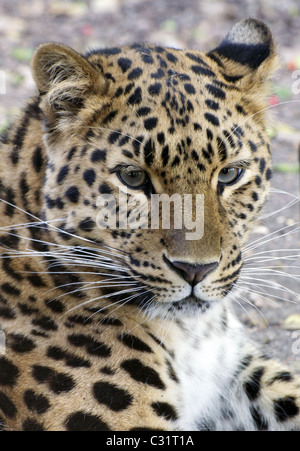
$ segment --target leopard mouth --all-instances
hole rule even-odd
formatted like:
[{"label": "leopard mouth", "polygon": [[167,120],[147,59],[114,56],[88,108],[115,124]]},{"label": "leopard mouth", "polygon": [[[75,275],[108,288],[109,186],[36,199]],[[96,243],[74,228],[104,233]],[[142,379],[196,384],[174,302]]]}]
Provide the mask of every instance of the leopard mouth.
[{"label": "leopard mouth", "polygon": [[204,312],[211,306],[212,302],[207,301],[197,297],[192,294],[178,301],[173,301],[175,302],[170,303],[169,311],[171,312],[183,310],[187,308],[199,309]]}]

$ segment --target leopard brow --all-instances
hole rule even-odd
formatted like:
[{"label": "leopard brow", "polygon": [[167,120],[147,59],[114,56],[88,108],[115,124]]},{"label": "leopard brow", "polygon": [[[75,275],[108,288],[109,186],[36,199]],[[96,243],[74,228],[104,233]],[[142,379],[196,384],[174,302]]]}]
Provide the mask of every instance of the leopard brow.
[{"label": "leopard brow", "polygon": [[145,172],[142,168],[133,166],[134,165],[124,164],[120,164],[111,169],[109,169],[109,172],[112,174],[117,172],[123,169],[132,168],[132,170],[141,172]]},{"label": "leopard brow", "polygon": [[226,167],[241,169],[246,169],[250,167],[251,165],[251,159],[242,159],[244,160],[239,160],[228,164]]}]

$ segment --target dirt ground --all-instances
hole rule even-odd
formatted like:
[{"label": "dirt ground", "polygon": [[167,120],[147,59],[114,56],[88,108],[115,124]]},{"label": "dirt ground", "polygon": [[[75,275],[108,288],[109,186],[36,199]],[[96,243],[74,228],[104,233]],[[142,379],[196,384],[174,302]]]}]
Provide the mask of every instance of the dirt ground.
[{"label": "dirt ground", "polygon": [[[238,313],[248,330],[250,338],[260,342],[268,354],[286,362],[300,372],[300,266],[299,255],[300,251],[299,216],[300,72],[300,0],[209,0],[53,0],[0,0],[0,131],[5,129],[18,112],[25,99],[34,92],[29,63],[34,49],[42,42],[54,41],[66,44],[81,52],[91,48],[112,46],[139,41],[145,41],[173,47],[208,50],[216,46],[224,37],[234,23],[246,17],[255,17],[266,22],[272,29],[283,64],[273,82],[273,93],[270,99],[270,109],[273,113],[269,127],[274,157],[273,189],[290,193],[273,192],[263,218],[258,222],[251,240],[258,245],[253,251],[260,260],[249,260],[242,284],[249,289],[242,294],[247,300],[240,300],[241,305],[238,309]],[[278,210],[282,210],[271,216],[267,215]],[[280,271],[287,273],[283,278]],[[293,205],[286,208],[293,201]]]}]

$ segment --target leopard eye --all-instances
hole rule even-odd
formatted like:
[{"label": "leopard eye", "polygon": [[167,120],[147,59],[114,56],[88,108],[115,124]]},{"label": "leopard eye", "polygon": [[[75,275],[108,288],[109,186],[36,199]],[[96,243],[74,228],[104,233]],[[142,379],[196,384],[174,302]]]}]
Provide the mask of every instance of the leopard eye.
[{"label": "leopard eye", "polygon": [[238,181],[241,178],[245,171],[244,169],[231,167],[227,167],[222,169],[219,174],[218,179],[219,184],[228,186],[232,185]]},{"label": "leopard eye", "polygon": [[120,180],[126,185],[131,188],[136,189],[140,188],[145,185],[148,179],[148,174],[147,176],[146,172],[141,169],[129,166],[128,167],[122,168],[117,172],[118,175]]}]

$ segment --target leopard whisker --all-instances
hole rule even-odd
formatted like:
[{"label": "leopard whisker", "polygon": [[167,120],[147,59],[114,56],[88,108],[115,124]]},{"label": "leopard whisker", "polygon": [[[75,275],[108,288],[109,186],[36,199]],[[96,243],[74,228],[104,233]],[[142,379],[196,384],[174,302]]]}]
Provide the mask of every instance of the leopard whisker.
[{"label": "leopard whisker", "polygon": [[[297,293],[281,284],[272,280],[266,279],[257,278],[245,276],[240,276],[240,281],[245,284],[254,285],[253,281],[257,282],[256,285],[270,289],[281,291],[291,295],[297,299],[298,295]],[[296,301],[295,301],[291,301],[289,302],[296,303]]]},{"label": "leopard whisker", "polygon": [[[110,305],[110,306],[115,305],[119,303],[119,304],[121,304],[116,307],[106,315],[105,314],[104,318],[110,314],[114,313],[116,311],[121,308],[129,302],[136,298],[140,296],[140,293],[135,293],[135,294],[119,301],[115,302],[115,303]],[[147,294],[145,293],[152,291],[150,290],[145,291],[147,292],[143,292],[143,294]]]},{"label": "leopard whisker", "polygon": [[[283,297],[276,295],[272,294],[272,298],[270,294],[270,293],[262,288],[261,290],[259,289],[250,288],[246,286],[241,285],[240,287],[243,292],[257,295],[265,300],[267,300],[272,303],[276,305],[278,308],[278,301],[283,302],[287,302],[290,304],[296,304],[296,301],[292,301]],[[256,284],[248,284],[254,287],[258,285]],[[283,307],[280,307],[282,312],[283,311]]]},{"label": "leopard whisker", "polygon": [[[246,253],[255,249],[265,244],[274,240],[278,239],[278,236],[273,236],[291,227],[293,227],[300,223],[295,223],[297,224],[290,225],[283,227],[282,228],[270,233],[265,236],[258,239],[252,242],[248,245],[243,248],[243,251]],[[299,232],[300,228],[300,227],[295,227],[295,228],[281,235],[280,234],[280,238]],[[268,238],[271,237],[273,238]]]},{"label": "leopard whisker", "polygon": [[[295,280],[300,280],[300,275],[295,275],[284,271],[268,268],[259,268],[258,272],[257,268],[252,267],[254,268],[247,268],[247,270],[243,272],[243,274],[247,274],[251,276],[253,275],[257,275],[258,276],[262,274],[267,275],[277,275]],[[292,268],[297,268],[293,266],[292,266]]]},{"label": "leopard whisker", "polygon": [[[91,299],[88,300],[76,306],[69,310],[68,309],[68,313],[74,310],[96,301],[99,300],[114,296],[122,295],[123,294],[130,293],[133,291],[143,290],[143,287],[135,287],[137,288],[133,288],[119,291],[115,293],[114,292],[112,293],[107,294]],[[114,305],[116,303],[114,303],[110,305]],[[106,305],[105,308],[108,308]]]},{"label": "leopard whisker", "polygon": [[[257,311],[264,321],[269,328],[270,325],[267,319],[261,310],[254,304],[248,299],[240,293],[236,293],[235,295],[240,297],[239,298],[247,304],[249,305]],[[246,309],[242,304],[243,303],[239,302],[236,298],[233,298],[233,301],[239,305],[244,311],[247,315],[248,313]],[[241,289],[242,289],[247,292],[249,290],[246,290],[241,287],[238,288]]]},{"label": "leopard whisker", "polygon": [[245,124],[252,118],[262,113],[271,109],[273,109],[283,105],[289,104],[300,103],[300,100],[290,100],[288,101],[284,101],[279,103],[275,105],[270,105],[266,107],[261,109],[253,114],[249,116],[244,120],[237,125],[233,130],[226,138],[227,139],[229,144],[230,144],[230,139],[239,128]]}]

